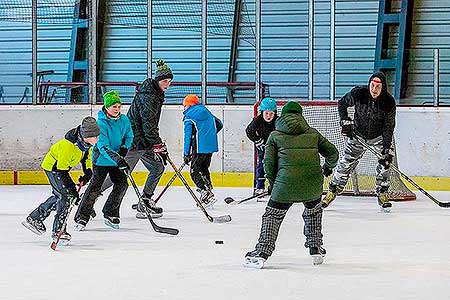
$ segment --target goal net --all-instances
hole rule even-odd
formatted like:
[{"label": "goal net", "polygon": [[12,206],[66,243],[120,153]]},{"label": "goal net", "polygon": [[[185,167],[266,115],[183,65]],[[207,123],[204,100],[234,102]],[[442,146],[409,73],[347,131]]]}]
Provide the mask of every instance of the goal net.
[{"label": "goal net", "polygon": [[[337,102],[331,101],[305,101],[300,103],[303,109],[303,115],[311,127],[315,128],[332,143],[337,147],[340,155],[344,152],[345,143],[345,139],[341,132],[340,121],[337,106]],[[364,155],[360,160],[356,168],[344,189],[343,194],[347,195],[362,196],[375,196],[376,178],[376,167],[378,163],[377,157],[371,151],[366,151]],[[415,200],[416,196],[402,181],[399,175],[395,171],[391,171],[390,176],[390,187],[388,191],[390,200],[398,201],[403,200]],[[281,115],[281,109],[288,101],[277,101],[277,114]],[[254,117],[259,113],[259,102],[254,105]],[[324,181],[324,189],[328,190],[328,184],[332,177],[330,176]],[[395,154],[393,164],[397,166],[397,156]],[[396,154],[395,137],[392,143]],[[323,164],[323,157],[321,159]]]}]

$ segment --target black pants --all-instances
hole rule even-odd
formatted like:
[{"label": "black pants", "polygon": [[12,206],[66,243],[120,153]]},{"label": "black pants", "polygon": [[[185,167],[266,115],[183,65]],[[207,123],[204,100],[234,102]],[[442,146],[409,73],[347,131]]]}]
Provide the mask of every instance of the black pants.
[{"label": "black pants", "polygon": [[78,193],[76,191],[75,185],[67,173],[45,171],[52,188],[52,194],[49,198],[30,213],[30,217],[35,220],[44,221],[49,216],[52,211],[56,210],[56,213],[52,229],[52,233],[57,233],[62,229],[62,225],[67,215],[70,204],[78,197]]},{"label": "black pants", "polygon": [[93,172],[93,176],[90,183],[83,196],[75,216],[75,221],[83,220],[87,223],[90,218],[90,213],[94,205],[96,200],[101,194],[102,185],[107,175],[109,175],[113,184],[113,189],[109,195],[102,211],[104,216],[116,217],[120,217],[119,211],[122,200],[127,190],[128,186],[127,177],[118,167],[110,166],[98,166],[94,165]]},{"label": "black pants", "polygon": [[211,163],[212,153],[206,154],[193,154],[191,164],[190,173],[191,177],[195,184],[199,189],[212,189],[212,185],[210,175],[209,168]]}]

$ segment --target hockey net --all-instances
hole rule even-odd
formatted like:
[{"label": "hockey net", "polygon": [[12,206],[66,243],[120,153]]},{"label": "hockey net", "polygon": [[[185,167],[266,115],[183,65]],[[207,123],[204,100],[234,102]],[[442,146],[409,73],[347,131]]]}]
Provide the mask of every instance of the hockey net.
[{"label": "hockey net", "polygon": [[[75,104],[88,103],[88,82],[53,82],[49,81],[40,83],[38,95],[38,104]],[[208,82],[206,86],[207,90],[207,104],[218,104],[227,103],[246,104],[253,103],[256,95],[256,86],[254,82]],[[131,103],[139,86],[138,82],[97,82],[97,104],[103,103],[102,96],[107,91],[114,90],[118,91],[123,103],[127,104]],[[165,94],[165,104],[181,104],[184,98],[188,94],[195,94],[202,98],[201,91],[202,86],[201,82],[173,82]],[[260,92],[263,98],[268,88],[266,84],[260,84]]]},{"label": "hockey net", "polygon": [[[344,137],[341,133],[340,121],[337,106],[337,102],[329,101],[305,101],[300,103],[303,109],[303,114],[309,125],[317,130],[332,143],[336,146],[340,154],[344,153],[345,141]],[[378,163],[377,157],[371,151],[366,151],[356,167],[343,191],[343,195],[362,196],[375,196],[376,178],[376,167]],[[390,200],[398,201],[415,200],[416,196],[402,181],[398,173],[390,171],[390,186],[388,193]],[[281,115],[281,109],[288,101],[277,101],[277,114]],[[393,164],[397,166],[397,159],[395,143],[395,138],[393,138],[393,143],[395,154]],[[254,117],[259,113],[259,102],[254,105]],[[324,189],[328,190],[328,184],[332,177],[330,176],[324,181]],[[321,159],[323,164],[323,157]]]}]

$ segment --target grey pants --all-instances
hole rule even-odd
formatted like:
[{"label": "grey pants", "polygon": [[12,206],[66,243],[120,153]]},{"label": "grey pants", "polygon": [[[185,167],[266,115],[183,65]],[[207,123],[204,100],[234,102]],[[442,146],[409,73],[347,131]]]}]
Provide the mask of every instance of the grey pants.
[{"label": "grey pants", "polygon": [[[340,159],[336,169],[333,175],[333,179],[330,183],[330,190],[335,191],[339,193],[343,191],[344,187],[347,183],[351,173],[354,171],[366,150],[357,140],[353,139],[347,138],[344,152]],[[378,163],[376,167],[376,191],[377,195],[388,191],[390,183],[389,178],[389,169],[385,169],[384,166]],[[373,139],[365,141],[379,152],[381,152],[383,148],[382,143],[382,136]]]},{"label": "grey pants", "polygon": [[[143,191],[143,192],[146,197],[150,197],[153,195],[157,185],[160,179],[164,172],[165,167],[162,161],[150,150],[137,150],[133,149],[127,152],[125,159],[132,171],[140,159],[149,172]],[[101,193],[113,185],[113,184],[109,176],[108,175],[102,186]]]},{"label": "grey pants", "polygon": [[[271,256],[274,250],[280,227],[283,220],[292,203],[285,203],[275,202],[271,198],[262,217],[262,221],[260,235],[257,243],[255,249],[268,255]],[[306,241],[304,245],[307,248],[314,247],[318,247],[323,244],[322,225],[322,216],[323,210],[319,199],[317,200],[304,203],[305,207],[302,215],[304,222],[304,228],[303,232],[306,238]]]}]

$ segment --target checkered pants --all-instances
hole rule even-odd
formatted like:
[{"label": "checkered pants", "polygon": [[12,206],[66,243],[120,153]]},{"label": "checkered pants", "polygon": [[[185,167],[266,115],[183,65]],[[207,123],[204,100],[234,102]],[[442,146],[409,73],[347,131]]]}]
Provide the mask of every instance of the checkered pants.
[{"label": "checkered pants", "polygon": [[[337,167],[333,175],[333,179],[330,183],[330,190],[334,190],[339,193],[343,190],[348,181],[350,175],[355,169],[366,150],[357,140],[347,138],[344,152],[340,159]],[[376,172],[376,193],[378,194],[388,191],[390,183],[389,178],[389,169],[385,169],[383,165],[377,163]],[[369,145],[373,146],[378,152],[382,151],[382,136],[366,141]]]},{"label": "checkered pants", "polygon": [[[274,203],[270,200],[262,217],[262,222],[260,234],[258,242],[256,245],[255,249],[270,256],[275,249],[275,245],[281,224],[286,214],[292,203],[285,204],[285,207],[277,208],[272,207]],[[317,247],[322,245],[322,214],[323,210],[319,201],[315,201],[305,203],[305,208],[303,213],[304,227],[304,234],[306,238],[305,247]]]}]

